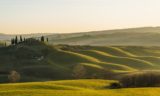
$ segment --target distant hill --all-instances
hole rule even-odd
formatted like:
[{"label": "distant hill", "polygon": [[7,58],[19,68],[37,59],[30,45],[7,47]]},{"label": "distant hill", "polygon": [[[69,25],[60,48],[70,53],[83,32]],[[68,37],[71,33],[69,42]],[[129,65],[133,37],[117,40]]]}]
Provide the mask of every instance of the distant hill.
[{"label": "distant hill", "polygon": [[[114,45],[125,46],[160,46],[160,27],[143,27],[139,28],[130,28],[126,29],[108,30],[101,31],[83,32],[77,33],[59,34],[45,33],[29,34],[25,34],[21,36],[28,38],[32,37],[37,38],[41,37],[42,35],[49,38],[49,43],[52,44],[61,44],[78,45],[87,45],[102,46],[109,45],[116,46]],[[10,42],[10,39],[16,36],[17,35],[12,35],[0,34],[0,41],[6,41]],[[20,34],[18,35],[17,33],[18,37]]]},{"label": "distant hill", "polygon": [[78,46],[58,45],[54,45],[54,46],[46,44],[43,43],[35,40],[31,40],[31,41],[20,43],[20,44],[7,47],[0,47],[0,71],[8,71],[15,70],[21,74],[21,81],[41,81],[45,80],[64,79],[73,79],[74,68],[75,70],[76,66],[82,66],[85,70],[85,78],[114,78],[115,75],[110,76],[109,74],[113,72],[113,74],[119,74],[128,72],[132,72],[142,70],[155,70],[160,69],[160,47],[150,47],[128,46]]},{"label": "distant hill", "polygon": [[160,27],[144,27],[142,28],[137,28],[123,29],[113,30],[97,31],[89,32],[77,33],[61,34],[57,34],[46,36],[50,38],[49,39],[51,44],[62,44],[79,45],[96,45],[100,46],[109,45],[121,45],[144,46],[160,46]]}]

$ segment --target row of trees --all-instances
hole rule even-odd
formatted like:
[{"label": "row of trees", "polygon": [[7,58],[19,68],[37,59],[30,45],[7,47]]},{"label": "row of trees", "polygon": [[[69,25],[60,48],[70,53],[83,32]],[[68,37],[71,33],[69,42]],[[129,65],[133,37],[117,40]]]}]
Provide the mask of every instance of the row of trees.
[{"label": "row of trees", "polygon": [[[22,42],[25,42],[27,39],[22,37],[22,36],[19,36],[19,39],[17,35],[15,38],[11,39],[11,45],[15,45]],[[48,42],[49,40],[48,38],[46,38],[43,36],[40,37],[40,40],[38,41],[45,42],[45,41]],[[28,39],[29,39],[29,38]]]},{"label": "row of trees", "polygon": [[17,35],[15,38],[11,39],[11,44],[14,45],[15,45],[22,42],[26,41],[26,39],[21,36],[20,35],[19,39]]},{"label": "row of trees", "polygon": [[45,39],[48,43],[49,39],[44,37],[45,36],[41,36],[41,42],[45,42]]}]

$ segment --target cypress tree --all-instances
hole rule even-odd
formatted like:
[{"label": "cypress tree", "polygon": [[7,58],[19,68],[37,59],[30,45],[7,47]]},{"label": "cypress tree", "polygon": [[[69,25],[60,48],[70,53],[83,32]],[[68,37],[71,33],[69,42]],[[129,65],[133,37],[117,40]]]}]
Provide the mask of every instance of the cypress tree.
[{"label": "cypress tree", "polygon": [[13,39],[11,39],[11,45],[13,45]]},{"label": "cypress tree", "polygon": [[41,42],[44,42],[44,36],[41,37]]},{"label": "cypress tree", "polygon": [[47,39],[47,43],[49,41],[48,37]]},{"label": "cypress tree", "polygon": [[11,45],[14,45],[16,43],[14,41],[16,40],[12,39],[11,40]]},{"label": "cypress tree", "polygon": [[20,42],[23,42],[22,36],[20,36]]},{"label": "cypress tree", "polygon": [[17,35],[14,41],[15,44],[18,44],[18,38]]}]

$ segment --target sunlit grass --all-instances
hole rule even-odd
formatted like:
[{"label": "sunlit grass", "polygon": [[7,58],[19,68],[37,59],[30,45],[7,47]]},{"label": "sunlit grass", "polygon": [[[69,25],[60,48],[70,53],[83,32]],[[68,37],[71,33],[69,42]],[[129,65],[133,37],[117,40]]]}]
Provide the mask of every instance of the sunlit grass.
[{"label": "sunlit grass", "polygon": [[109,84],[117,81],[101,80],[64,80],[62,81],[56,81],[44,82],[26,83],[7,84],[4,84],[0,85],[0,96],[160,96],[159,94],[160,88],[139,88],[117,89],[109,89],[106,87],[110,85]]}]

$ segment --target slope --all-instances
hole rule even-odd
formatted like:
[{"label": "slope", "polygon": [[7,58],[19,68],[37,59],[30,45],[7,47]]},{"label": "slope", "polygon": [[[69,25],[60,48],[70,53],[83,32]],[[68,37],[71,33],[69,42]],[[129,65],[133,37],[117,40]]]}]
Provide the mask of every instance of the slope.
[{"label": "slope", "polygon": [[[117,74],[141,70],[155,70],[160,69],[160,53],[157,52],[160,51],[160,47],[153,47],[131,46],[80,46],[58,45],[50,45],[33,39],[29,39],[25,42],[19,43],[19,44],[6,47],[1,47],[0,50],[0,71],[5,71],[9,72],[10,71],[15,70],[21,74],[21,81],[40,81],[63,79],[73,79],[74,68],[77,66],[84,66],[85,76],[81,78],[106,78],[113,79]],[[109,75],[114,76],[110,78],[108,73],[112,73]]]}]

